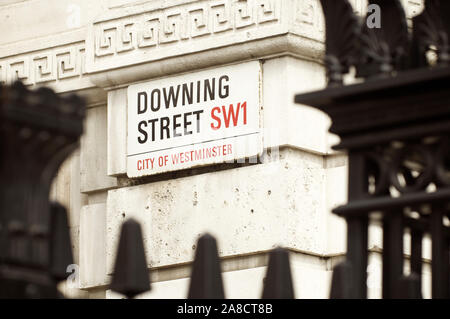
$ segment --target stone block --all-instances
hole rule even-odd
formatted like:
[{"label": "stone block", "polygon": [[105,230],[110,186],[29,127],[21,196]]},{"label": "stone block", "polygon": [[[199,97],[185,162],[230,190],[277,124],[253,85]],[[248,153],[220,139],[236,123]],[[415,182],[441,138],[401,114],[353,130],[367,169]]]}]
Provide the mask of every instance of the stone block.
[{"label": "stone block", "polygon": [[89,288],[104,285],[108,283],[108,278],[106,274],[106,204],[95,204],[91,205],[83,206],[81,213],[80,224],[80,269],[80,288]]},{"label": "stone block", "polygon": [[68,212],[69,226],[72,227],[78,227],[81,207],[87,203],[87,196],[80,192],[80,159],[79,150],[76,150],[61,166],[53,182],[50,193],[50,198],[52,201],[56,201],[65,206]]},{"label": "stone block", "polygon": [[325,76],[323,67],[316,63],[289,57],[282,57],[264,61],[263,67],[263,89],[264,121],[263,125],[264,139],[264,147],[269,147],[287,145],[314,152],[325,154],[329,152],[327,141],[330,121],[327,115],[311,107],[294,104],[294,98],[295,94],[318,89],[323,87],[325,83]]},{"label": "stone block", "polygon": [[[0,19],[4,24],[8,26],[8,30],[0,40],[0,44],[4,44],[22,40],[34,39],[34,38],[70,31],[82,27],[86,27],[101,10],[101,2],[94,2],[86,0],[47,0],[29,1],[7,0],[0,3]],[[48,19],[50,13],[52,18]]]},{"label": "stone block", "polygon": [[107,256],[108,274],[112,274],[112,269],[120,226],[126,219],[132,217],[141,222],[149,267],[161,267],[191,261],[197,238],[204,232],[210,232],[217,237],[221,256],[247,254],[269,249],[278,244],[291,248],[323,254],[325,247],[323,240],[326,236],[324,222],[325,206],[323,201],[325,176],[322,157],[292,149],[284,149],[280,154],[280,161],[205,174],[108,191],[107,205]]},{"label": "stone block", "polygon": [[98,191],[112,188],[116,186],[117,182],[116,178],[107,175],[107,107],[106,105],[87,109],[85,124],[85,132],[81,139],[81,153],[80,158],[81,162],[80,166],[81,176],[81,183],[80,187],[82,192],[86,193]]},{"label": "stone block", "polygon": [[112,176],[126,173],[127,167],[127,162],[126,158],[127,150],[127,88],[123,88],[117,90],[109,91],[108,94],[107,119],[108,123],[107,132],[107,173]]}]

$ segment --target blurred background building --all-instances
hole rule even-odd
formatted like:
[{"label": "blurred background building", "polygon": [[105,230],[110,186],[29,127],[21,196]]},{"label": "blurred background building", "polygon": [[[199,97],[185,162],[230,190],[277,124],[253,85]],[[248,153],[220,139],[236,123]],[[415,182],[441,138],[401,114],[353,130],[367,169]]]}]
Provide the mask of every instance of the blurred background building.
[{"label": "blurred background building", "polygon": [[[345,222],[329,213],[332,208],[346,201],[347,177],[346,155],[330,149],[338,140],[327,132],[330,122],[327,116],[314,109],[294,104],[294,94],[325,87],[325,73],[321,60],[323,54],[324,24],[319,0],[1,0],[0,4],[0,26],[3,31],[0,40],[0,83],[10,83],[18,78],[31,87],[50,86],[63,95],[75,91],[89,101],[85,129],[79,149],[62,167],[54,183],[51,196],[68,207],[73,248],[76,265],[68,268],[73,274],[60,289],[69,297],[94,298],[117,298],[121,296],[107,289],[113,270],[119,227],[124,220],[132,216],[141,222],[153,289],[142,298],[186,298],[196,239],[206,231],[217,237],[221,257],[226,298],[260,298],[267,262],[267,252],[278,245],[289,248],[296,298],[328,298],[332,267],[345,255],[346,235]],[[239,67],[256,63],[260,77],[248,79],[245,74],[237,81],[244,86],[254,81],[260,95],[258,120],[260,129],[257,136],[263,151],[257,162],[200,165],[183,169],[172,168],[149,176],[127,177],[127,162],[129,86],[150,81],[171,82],[172,76],[189,76],[205,70],[214,76],[224,66]],[[375,226],[371,226],[369,236],[369,297],[379,297],[381,293],[381,231]],[[429,297],[429,269],[430,247],[425,240],[424,253],[424,297]],[[421,0],[404,0],[408,18],[418,14],[422,8]],[[358,13],[365,13],[366,1],[354,0],[352,4]]]}]

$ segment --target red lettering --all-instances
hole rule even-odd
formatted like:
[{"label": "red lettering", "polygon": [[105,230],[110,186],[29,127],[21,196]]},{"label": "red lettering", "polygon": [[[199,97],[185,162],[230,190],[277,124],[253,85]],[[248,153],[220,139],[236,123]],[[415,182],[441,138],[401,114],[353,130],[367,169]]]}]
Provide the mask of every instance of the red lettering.
[{"label": "red lettering", "polygon": [[238,119],[239,113],[239,108],[237,108],[236,114],[235,112],[233,104],[230,104],[228,111],[228,114],[227,114],[225,106],[222,106],[222,111],[224,116],[224,120],[226,128],[228,128],[230,123],[230,119],[232,118],[233,122],[233,126],[237,126]]},{"label": "red lettering", "polygon": [[217,112],[221,113],[220,112],[220,108],[218,107],[214,107],[211,112],[211,116],[213,120],[217,121],[217,125],[214,125],[214,123],[211,123],[211,127],[213,130],[217,130],[220,129],[221,125],[221,121],[219,117],[214,114]]},{"label": "red lettering", "polygon": [[248,124],[247,123],[247,107],[246,100],[245,102],[241,104],[239,102],[238,106],[238,110],[239,108],[243,108],[244,112],[244,125]]},{"label": "red lettering", "polygon": [[180,154],[178,153],[176,154],[172,154],[172,162],[173,164],[177,164],[179,161]]}]

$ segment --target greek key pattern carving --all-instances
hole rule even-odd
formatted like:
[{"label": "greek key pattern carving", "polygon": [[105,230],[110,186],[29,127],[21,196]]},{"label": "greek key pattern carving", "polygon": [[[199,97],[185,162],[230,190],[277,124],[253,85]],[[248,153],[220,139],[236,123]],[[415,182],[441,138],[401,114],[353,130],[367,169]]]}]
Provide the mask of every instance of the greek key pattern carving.
[{"label": "greek key pattern carving", "polygon": [[135,15],[107,21],[99,22],[94,24],[94,35],[95,57],[99,58],[145,48],[159,47],[167,44],[187,41],[215,34],[222,34],[228,32],[245,32],[249,29],[280,22],[281,6],[282,1],[276,0],[212,0],[203,1]]},{"label": "greek key pattern carving", "polygon": [[32,85],[57,81],[82,76],[85,72],[85,47],[84,42],[74,44],[70,46],[59,47],[31,53],[25,53],[17,56],[11,57],[0,58],[0,83],[11,83],[17,80],[21,80],[26,85]]}]

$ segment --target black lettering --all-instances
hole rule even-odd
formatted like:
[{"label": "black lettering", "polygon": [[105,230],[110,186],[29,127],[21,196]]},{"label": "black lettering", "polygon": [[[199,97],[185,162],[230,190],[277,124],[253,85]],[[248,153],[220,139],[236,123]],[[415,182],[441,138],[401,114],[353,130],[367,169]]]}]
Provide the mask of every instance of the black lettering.
[{"label": "black lettering", "polygon": [[191,135],[192,133],[193,132],[188,130],[188,126],[192,124],[192,122],[188,121],[187,117],[193,114],[190,112],[184,114],[184,135]]},{"label": "black lettering", "polygon": [[[159,89],[154,89],[151,94],[151,109],[154,113],[155,112],[159,111],[161,104],[161,93]],[[154,97],[154,96],[157,92],[157,105],[155,108]]]},{"label": "black lettering", "polygon": [[170,138],[170,128],[169,130],[170,119],[167,117],[162,117],[160,120],[161,124],[160,131],[160,137],[162,141],[164,138],[164,130],[166,133],[166,135],[169,140]]},{"label": "black lettering", "polygon": [[140,121],[138,125],[138,130],[143,136],[143,138],[142,139],[140,135],[138,138],[138,142],[141,144],[143,144],[147,142],[148,137],[147,132],[143,129],[141,128],[142,126],[147,127],[147,122],[145,121]]},{"label": "black lettering", "polygon": [[200,111],[196,111],[192,113],[198,117],[196,117],[197,123],[197,133],[200,133],[200,114],[204,112],[203,110],[198,110]]},{"label": "black lettering", "polygon": [[224,85],[223,82],[224,81],[228,82],[229,81],[229,77],[225,75],[219,78],[219,97],[222,98],[227,98],[229,95],[229,85]]},{"label": "black lettering", "polygon": [[181,118],[181,114],[178,114],[173,116],[173,137],[179,137],[183,135],[180,133],[176,133],[176,129],[179,127],[181,127],[181,124],[179,123],[177,123],[177,119],[180,118]]},{"label": "black lettering", "polygon": [[[137,96],[138,100],[138,103],[137,114],[141,114],[146,112],[147,110],[147,93],[145,92],[139,92]],[[142,98],[140,97],[144,97],[144,107],[142,110],[141,105],[142,107],[141,102]]]},{"label": "black lettering", "polygon": [[171,102],[171,100],[174,107],[176,107],[177,106],[180,88],[180,85],[177,86],[176,94],[175,94],[173,86],[170,87],[168,95],[165,87],[163,90],[164,97],[166,109],[168,109]]},{"label": "black lettering", "polygon": [[209,79],[206,79],[204,82],[204,100],[206,103],[207,99],[207,95],[209,95],[209,99],[212,100],[216,99],[215,98],[215,78],[213,78],[212,81],[212,86]]},{"label": "black lettering", "polygon": [[157,119],[151,119],[153,120],[148,120],[148,123],[151,124],[152,137],[152,141],[155,141],[155,125],[156,127],[155,123],[159,120]]},{"label": "black lettering", "polygon": [[200,86],[201,82],[202,81],[197,81],[197,103],[200,103],[200,99],[201,85]]},{"label": "black lettering", "polygon": [[193,102],[193,82],[190,83],[190,88],[188,88],[188,84],[183,84],[183,107],[186,103],[186,98],[188,102],[188,104],[192,104]]}]

